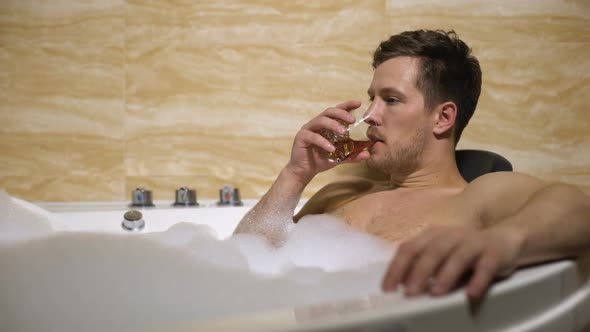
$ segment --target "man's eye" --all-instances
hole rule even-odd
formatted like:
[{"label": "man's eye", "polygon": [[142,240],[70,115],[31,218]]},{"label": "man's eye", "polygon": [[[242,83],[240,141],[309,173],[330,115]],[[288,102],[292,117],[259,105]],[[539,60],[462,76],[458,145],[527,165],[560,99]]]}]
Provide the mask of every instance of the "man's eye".
[{"label": "man's eye", "polygon": [[387,104],[394,104],[398,102],[399,100],[395,98],[387,98],[386,101]]}]

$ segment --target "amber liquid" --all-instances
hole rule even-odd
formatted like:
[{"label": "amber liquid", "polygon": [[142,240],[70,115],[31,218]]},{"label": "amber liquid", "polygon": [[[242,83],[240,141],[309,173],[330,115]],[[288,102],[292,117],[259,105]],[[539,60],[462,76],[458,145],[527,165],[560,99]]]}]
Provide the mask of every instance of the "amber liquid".
[{"label": "amber liquid", "polygon": [[338,135],[328,130],[323,129],[320,134],[327,139],[333,144],[335,148],[335,152],[328,153],[328,159],[337,163],[340,163],[345,160],[351,155],[358,153],[366,149],[371,146],[373,142],[368,140],[366,141],[359,141],[351,139],[348,135]]}]

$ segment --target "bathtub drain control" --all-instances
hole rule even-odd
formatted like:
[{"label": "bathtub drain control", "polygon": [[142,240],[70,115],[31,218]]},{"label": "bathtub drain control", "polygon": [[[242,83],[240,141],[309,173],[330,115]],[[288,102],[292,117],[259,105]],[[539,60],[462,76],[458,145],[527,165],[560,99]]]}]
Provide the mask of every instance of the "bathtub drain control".
[{"label": "bathtub drain control", "polygon": [[124,219],[121,225],[123,229],[130,231],[138,231],[143,229],[145,225],[145,221],[143,220],[143,216],[141,212],[136,210],[130,210],[125,213],[123,217],[124,217]]}]

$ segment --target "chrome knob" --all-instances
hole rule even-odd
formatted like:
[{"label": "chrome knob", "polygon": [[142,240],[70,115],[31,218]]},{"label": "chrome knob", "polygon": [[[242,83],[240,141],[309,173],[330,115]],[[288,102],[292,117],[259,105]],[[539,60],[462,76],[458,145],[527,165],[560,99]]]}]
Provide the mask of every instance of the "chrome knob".
[{"label": "chrome knob", "polygon": [[131,206],[136,207],[153,207],[154,205],[152,199],[152,191],[144,189],[145,188],[137,188],[131,192],[132,200]]},{"label": "chrome knob", "polygon": [[219,191],[219,200],[218,205],[223,206],[242,206],[243,204],[240,196],[240,192],[238,188],[234,188],[230,185],[226,185],[221,189]]},{"label": "chrome knob", "polygon": [[196,200],[196,191],[187,187],[182,187],[178,189],[177,189],[175,193],[175,201],[174,206],[197,206],[199,205]]},{"label": "chrome knob", "polygon": [[145,220],[144,222],[142,213],[136,210],[130,210],[125,213],[123,217],[124,217],[124,220],[123,220],[121,225],[123,229],[130,231],[138,231],[143,229],[145,225]]}]

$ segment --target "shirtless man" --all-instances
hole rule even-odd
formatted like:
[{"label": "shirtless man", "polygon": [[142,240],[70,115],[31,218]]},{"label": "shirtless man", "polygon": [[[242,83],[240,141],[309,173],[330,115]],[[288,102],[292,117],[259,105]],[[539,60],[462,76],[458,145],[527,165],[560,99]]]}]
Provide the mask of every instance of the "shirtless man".
[{"label": "shirtless man", "polygon": [[274,245],[280,245],[285,238],[288,226],[306,214],[328,213],[339,217],[355,228],[401,244],[383,280],[383,289],[390,292],[403,283],[407,296],[428,292],[433,295],[442,295],[454,288],[465,272],[471,272],[466,289],[469,298],[481,298],[494,277],[508,274],[518,266],[565,257],[576,257],[590,250],[590,198],[574,187],[561,184],[547,184],[527,175],[510,172],[489,173],[467,184],[460,174],[455,161],[455,146],[475,109],[481,88],[481,73],[479,64],[466,44],[452,32],[430,31],[412,31],[393,36],[378,47],[373,58],[374,76],[368,91],[371,102],[368,111],[371,115],[368,135],[374,143],[370,148],[349,158],[346,162],[367,161],[368,166],[389,175],[390,181],[385,185],[367,180],[339,182],[328,185],[315,194],[295,217],[294,210],[304,189],[315,175],[337,166],[326,157],[335,148],[318,133],[324,128],[342,133],[344,129],[339,121],[353,123],[353,117],[347,112],[361,106],[359,101],[349,101],[327,109],[303,126],[295,136],[290,159],[268,192],[237,226],[236,233],[246,232],[265,235]]}]

